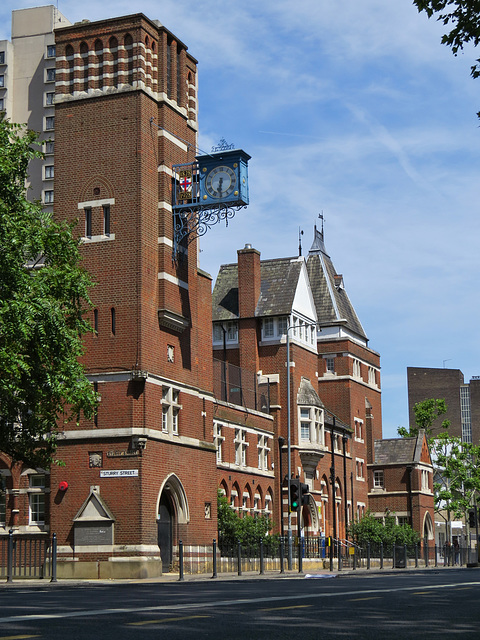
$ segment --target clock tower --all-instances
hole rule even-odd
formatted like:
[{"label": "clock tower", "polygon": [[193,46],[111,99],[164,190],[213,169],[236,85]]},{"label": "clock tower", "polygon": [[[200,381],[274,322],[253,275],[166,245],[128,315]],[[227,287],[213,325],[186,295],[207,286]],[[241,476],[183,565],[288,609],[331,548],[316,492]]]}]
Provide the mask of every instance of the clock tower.
[{"label": "clock tower", "polygon": [[[90,314],[93,331],[85,341],[84,367],[100,399],[96,417],[65,429],[58,452],[66,467],[52,470],[52,487],[62,479],[70,488],[60,501],[52,501],[51,528],[57,533],[60,565],[65,575],[74,575],[79,562],[71,562],[72,556],[85,561],[95,554],[96,575],[108,577],[143,577],[171,569],[173,552],[181,538],[186,555],[194,545],[210,543],[216,536],[216,481],[214,469],[211,339],[211,278],[198,269],[196,238],[182,248],[182,260],[173,260],[174,234],[172,186],[174,182],[173,166],[194,162],[197,139],[196,62],[182,42],[157,21],[138,14],[96,22],[84,22],[56,30],[55,163],[55,216],[73,223],[82,246],[83,263],[97,284],[90,293],[93,305]],[[231,162],[225,164],[235,177],[234,192],[243,177]],[[212,179],[209,187],[219,189],[220,178]]]}]

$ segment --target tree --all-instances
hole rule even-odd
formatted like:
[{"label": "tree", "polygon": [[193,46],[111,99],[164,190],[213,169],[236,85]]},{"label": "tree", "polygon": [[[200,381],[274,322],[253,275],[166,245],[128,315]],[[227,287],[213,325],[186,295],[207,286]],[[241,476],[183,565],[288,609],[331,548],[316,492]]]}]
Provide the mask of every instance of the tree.
[{"label": "tree", "polygon": [[218,528],[219,540],[226,545],[235,544],[239,541],[244,545],[256,545],[259,541],[267,536],[270,538],[269,533],[273,527],[272,521],[265,516],[254,517],[247,515],[240,517],[236,512],[229,504],[227,499],[220,489],[218,490],[217,505]]},{"label": "tree", "polygon": [[[405,427],[399,427],[397,431],[401,437],[416,437],[420,429],[424,430],[428,438],[431,436],[432,426],[436,419],[447,413],[447,407],[445,399],[427,399],[414,405],[413,410],[415,417],[415,425],[411,425],[407,430]],[[442,432],[447,430],[451,422],[445,419],[441,425]]]},{"label": "tree", "polygon": [[386,546],[391,546],[394,544],[402,544],[413,545],[417,543],[419,539],[418,533],[411,528],[408,524],[399,525],[395,523],[395,517],[391,512],[387,511],[382,519],[374,517],[369,510],[362,518],[351,523],[348,528],[349,534],[358,545],[365,546],[369,543],[372,544],[378,544],[382,543]]},{"label": "tree", "polygon": [[[444,24],[453,26],[450,32],[443,35],[441,43],[451,47],[455,56],[463,49],[465,44],[472,43],[475,48],[480,43],[480,2],[477,0],[414,0],[414,4],[417,8],[419,12],[424,11],[430,19],[436,14],[436,19]],[[480,77],[480,59],[477,59],[471,69],[471,74],[474,79]],[[476,114],[480,117],[480,112]]]},{"label": "tree", "polygon": [[85,377],[84,370],[78,359],[83,354],[82,337],[91,328],[83,313],[90,304],[89,295],[90,277],[80,264],[78,241],[73,238],[71,225],[55,222],[52,215],[27,199],[26,183],[28,164],[34,158],[41,157],[36,134],[2,118],[0,122],[0,424],[0,450],[17,460],[22,460],[33,466],[48,467],[54,460],[58,422],[78,419],[81,410],[90,418],[96,406],[96,397],[92,386]]},{"label": "tree", "polygon": [[480,490],[480,447],[472,443],[462,442],[460,438],[451,436],[447,431],[430,440],[430,447],[435,470],[434,477],[434,491],[435,509],[437,513],[447,512],[446,522],[450,522],[451,516],[455,518],[466,518],[466,514],[469,508],[476,503],[476,497]]}]

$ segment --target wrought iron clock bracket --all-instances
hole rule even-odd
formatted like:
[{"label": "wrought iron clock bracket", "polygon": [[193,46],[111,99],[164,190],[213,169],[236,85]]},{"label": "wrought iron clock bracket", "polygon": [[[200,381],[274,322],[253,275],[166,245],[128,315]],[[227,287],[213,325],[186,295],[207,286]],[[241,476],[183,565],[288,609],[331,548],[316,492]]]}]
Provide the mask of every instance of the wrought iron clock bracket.
[{"label": "wrought iron clock bracket", "polygon": [[220,203],[216,205],[197,205],[191,208],[174,208],[174,235],[173,260],[176,261],[182,244],[187,246],[195,239],[206,234],[209,229],[220,222],[224,221],[227,227],[229,219],[233,218],[237,212],[247,207],[244,204],[240,205],[225,203]]}]

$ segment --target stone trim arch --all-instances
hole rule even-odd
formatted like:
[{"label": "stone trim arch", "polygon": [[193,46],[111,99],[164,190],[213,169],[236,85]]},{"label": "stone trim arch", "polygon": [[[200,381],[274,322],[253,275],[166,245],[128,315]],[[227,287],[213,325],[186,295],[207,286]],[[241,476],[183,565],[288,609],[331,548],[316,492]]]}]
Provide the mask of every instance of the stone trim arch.
[{"label": "stone trim arch", "polygon": [[434,540],[434,528],[431,515],[427,510],[424,516],[422,529],[424,539],[425,537],[429,540]]},{"label": "stone trim arch", "polygon": [[158,513],[162,494],[165,490],[169,490],[170,497],[174,505],[176,518],[178,524],[188,524],[190,520],[190,517],[188,501],[183,485],[178,476],[172,473],[165,479],[160,488],[157,501],[156,512]]},{"label": "stone trim arch", "polygon": [[100,175],[94,177],[89,179],[84,185],[79,196],[79,202],[82,202],[101,199],[110,199],[115,197],[113,185],[107,177]]}]

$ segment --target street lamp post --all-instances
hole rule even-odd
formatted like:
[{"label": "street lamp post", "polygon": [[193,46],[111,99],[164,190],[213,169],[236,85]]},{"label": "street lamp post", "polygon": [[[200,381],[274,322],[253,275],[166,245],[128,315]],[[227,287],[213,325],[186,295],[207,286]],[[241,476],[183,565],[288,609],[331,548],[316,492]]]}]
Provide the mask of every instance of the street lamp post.
[{"label": "street lamp post", "polygon": [[283,437],[279,435],[278,439],[279,451],[279,464],[280,486],[280,490],[281,512],[281,534],[283,540],[284,538],[284,518],[283,495],[283,475],[282,456],[282,452],[285,441]]},{"label": "street lamp post", "polygon": [[288,570],[292,570],[292,528],[291,505],[291,418],[290,395],[290,340],[289,331],[296,326],[294,324],[287,327],[286,335],[287,357],[287,468],[288,466],[287,481],[288,509],[287,536],[288,536],[288,558],[287,562]]},{"label": "street lamp post", "polygon": [[[290,367],[290,330],[298,328],[300,325],[290,324],[292,325],[287,326],[286,333],[287,361],[287,447],[288,469],[287,485],[288,497],[288,519],[287,530],[288,552],[288,569],[292,570],[292,548],[293,544],[292,535],[291,498],[291,478],[292,474],[291,461],[291,404],[290,400],[291,394]],[[303,325],[317,328],[317,324],[314,323]]]},{"label": "street lamp post", "polygon": [[332,487],[332,504],[333,526],[333,544],[335,544],[337,537],[337,528],[336,505],[336,498],[335,475],[336,477],[335,469],[334,436],[334,432],[336,423],[335,416],[333,416],[333,423],[331,429],[331,456],[330,479]]},{"label": "street lamp post", "polygon": [[344,485],[344,501],[345,535],[345,539],[348,540],[348,514],[347,491],[347,480],[346,457],[346,446],[348,438],[345,433],[342,438],[343,448],[343,463]]}]

